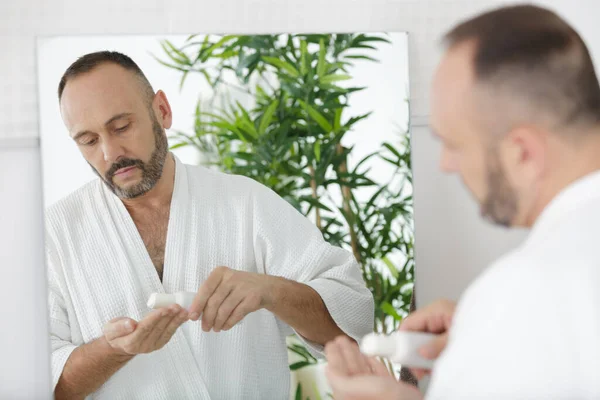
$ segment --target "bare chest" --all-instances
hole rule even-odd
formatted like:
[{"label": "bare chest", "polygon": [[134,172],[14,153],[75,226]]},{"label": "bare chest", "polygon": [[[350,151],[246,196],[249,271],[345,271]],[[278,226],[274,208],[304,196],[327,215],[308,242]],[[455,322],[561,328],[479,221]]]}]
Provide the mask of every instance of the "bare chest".
[{"label": "bare chest", "polygon": [[150,258],[158,274],[161,281],[163,276],[164,262],[168,226],[169,212],[167,208],[165,211],[161,211],[149,213],[139,216],[134,217],[134,222],[143,241]]}]

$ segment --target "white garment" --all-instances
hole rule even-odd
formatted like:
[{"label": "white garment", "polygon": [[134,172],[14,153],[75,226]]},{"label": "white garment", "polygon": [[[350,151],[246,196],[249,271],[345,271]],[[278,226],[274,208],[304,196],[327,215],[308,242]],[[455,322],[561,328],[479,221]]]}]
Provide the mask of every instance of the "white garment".
[{"label": "white garment", "polygon": [[[185,165],[176,159],[176,175],[168,228],[162,284],[133,221],[121,201],[99,180],[93,181],[47,210],[47,258],[49,266],[49,293],[53,382],[55,387],[67,359],[76,346],[92,341],[102,335],[102,325],[115,317],[126,316],[139,321],[148,310],[146,302],[152,292],[196,291],[214,268],[219,266],[279,276],[308,284],[320,294],[334,320],[342,330],[356,339],[373,330],[373,298],[365,286],[357,263],[350,253],[327,244],[317,228],[274,192],[248,178],[223,174],[200,167]],[[187,321],[163,349],[149,354],[136,356],[93,394],[91,398],[122,399],[284,399],[288,397],[290,377],[285,339],[293,331],[269,312],[262,310],[249,315],[229,332],[203,333],[200,322]]]},{"label": "white garment", "polygon": [[600,399],[600,171],[579,180],[561,192],[546,208],[538,219],[524,244],[494,264],[473,283],[460,300],[453,322],[448,345],[434,368],[428,399],[545,399]]}]

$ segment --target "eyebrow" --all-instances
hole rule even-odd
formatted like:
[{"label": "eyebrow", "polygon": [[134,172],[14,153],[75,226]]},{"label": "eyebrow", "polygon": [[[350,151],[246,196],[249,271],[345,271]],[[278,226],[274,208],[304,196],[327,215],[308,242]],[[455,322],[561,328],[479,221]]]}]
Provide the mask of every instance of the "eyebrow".
[{"label": "eyebrow", "polygon": [[[116,121],[123,118],[133,115],[133,113],[120,113],[110,118],[106,121],[104,125],[107,126]],[[78,139],[87,134],[92,133],[92,132],[88,130],[78,132],[76,135],[73,136],[73,140],[77,141]]]}]

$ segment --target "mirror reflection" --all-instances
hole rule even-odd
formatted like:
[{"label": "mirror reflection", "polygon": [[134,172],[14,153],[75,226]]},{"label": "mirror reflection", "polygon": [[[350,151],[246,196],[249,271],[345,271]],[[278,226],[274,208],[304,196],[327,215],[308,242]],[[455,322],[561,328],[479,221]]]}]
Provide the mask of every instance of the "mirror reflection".
[{"label": "mirror reflection", "polygon": [[[323,345],[342,334],[358,341],[370,332],[392,333],[411,304],[414,270],[408,98],[407,34],[403,33],[320,34],[54,37],[38,41],[41,148],[43,163],[53,388],[56,398],[149,398],[251,399],[326,398],[330,391],[323,371]],[[385,365],[399,375],[399,365]]]}]

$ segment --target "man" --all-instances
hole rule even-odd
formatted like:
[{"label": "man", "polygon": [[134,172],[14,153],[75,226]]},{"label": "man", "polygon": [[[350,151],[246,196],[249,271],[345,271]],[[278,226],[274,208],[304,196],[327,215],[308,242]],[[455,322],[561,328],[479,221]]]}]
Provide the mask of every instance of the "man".
[{"label": "man", "polygon": [[[499,225],[531,227],[529,238],[519,247],[489,267],[464,293],[456,309],[451,302],[438,302],[417,312],[406,320],[401,329],[441,333],[440,338],[420,351],[432,359],[444,348],[447,330],[451,327],[446,348],[435,364],[427,399],[600,399],[600,245],[600,88],[588,50],[579,35],[564,21],[550,11],[535,6],[511,6],[484,14],[461,24],[446,36],[447,50],[437,70],[433,83],[431,115],[432,128],[443,143],[441,166],[443,170],[459,174],[481,206],[482,215]],[[326,351],[330,364],[328,375],[337,399],[422,399],[418,391],[389,377],[379,366],[360,354],[356,346],[340,338],[329,345]]]},{"label": "man", "polygon": [[[139,398],[252,399],[285,398],[290,393],[286,338],[294,329],[317,353],[325,343],[341,333],[357,339],[371,330],[373,322],[373,300],[350,253],[326,244],[316,227],[272,191],[245,177],[227,175],[199,167],[184,165],[168,151],[166,133],[174,117],[164,92],[155,92],[140,69],[128,56],[110,51],[85,55],[67,69],[58,87],[61,115],[74,141],[99,178],[65,198],[47,212],[47,244],[53,381],[56,398]],[[175,305],[149,313],[146,303],[152,292],[198,292],[189,311]]]}]

